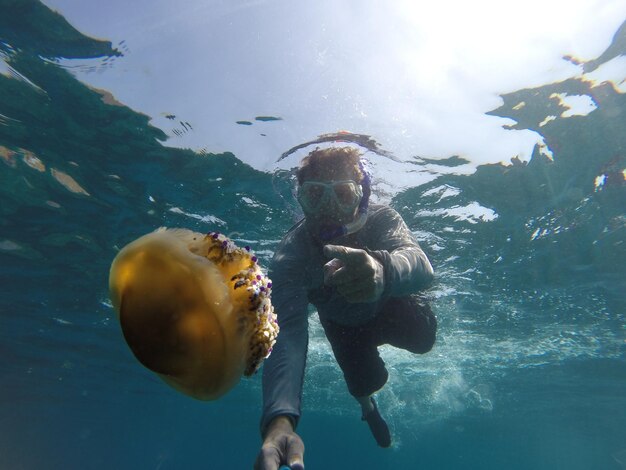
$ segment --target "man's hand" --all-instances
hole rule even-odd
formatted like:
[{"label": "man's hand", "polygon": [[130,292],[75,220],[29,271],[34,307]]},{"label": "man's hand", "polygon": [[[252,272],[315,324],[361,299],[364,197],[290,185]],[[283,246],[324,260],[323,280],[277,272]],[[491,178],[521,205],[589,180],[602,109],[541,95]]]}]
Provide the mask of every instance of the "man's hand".
[{"label": "man's hand", "polygon": [[280,465],[287,465],[293,470],[304,470],[303,453],[304,455],[304,444],[300,437],[294,431],[291,421],[286,416],[278,416],[269,424],[261,450],[258,455],[254,466],[254,470],[278,470]]},{"label": "man's hand", "polygon": [[367,302],[375,302],[380,298],[384,290],[384,276],[382,264],[364,250],[335,245],[324,245],[324,254],[332,260],[325,265],[325,278],[324,282],[328,285],[336,287],[339,293],[352,303]]}]

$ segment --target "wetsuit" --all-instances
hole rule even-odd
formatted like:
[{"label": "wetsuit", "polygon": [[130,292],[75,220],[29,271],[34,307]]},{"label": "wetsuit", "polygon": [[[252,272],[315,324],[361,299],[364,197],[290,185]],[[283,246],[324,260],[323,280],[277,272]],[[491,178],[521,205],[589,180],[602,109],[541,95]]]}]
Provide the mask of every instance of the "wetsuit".
[{"label": "wetsuit", "polygon": [[263,413],[261,421],[262,433],[275,416],[284,415],[291,417],[295,428],[299,419],[302,388],[308,344],[308,303],[315,306],[338,363],[344,374],[350,393],[355,396],[367,396],[381,388],[387,380],[387,372],[377,350],[381,344],[390,344],[419,354],[430,350],[435,340],[436,320],[429,307],[414,294],[428,286],[433,279],[433,271],[429,261],[399,214],[390,207],[371,205],[365,225],[356,233],[332,240],[331,244],[341,245],[365,250],[382,264],[384,275],[384,292],[376,303],[349,303],[332,287],[323,284],[323,267],[329,260],[323,254],[323,243],[311,235],[304,220],[295,225],[285,236],[278,247],[271,263],[269,275],[272,280],[272,300],[280,327],[280,332],[271,356],[264,362],[263,377]]}]

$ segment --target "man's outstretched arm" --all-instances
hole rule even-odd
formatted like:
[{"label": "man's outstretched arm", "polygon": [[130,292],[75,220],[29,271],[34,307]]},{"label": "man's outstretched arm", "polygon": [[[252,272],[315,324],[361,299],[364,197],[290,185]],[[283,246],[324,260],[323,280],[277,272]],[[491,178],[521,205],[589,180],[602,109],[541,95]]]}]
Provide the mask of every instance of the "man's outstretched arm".
[{"label": "man's outstretched arm", "polygon": [[272,298],[280,329],[276,343],[270,356],[265,362],[263,368],[263,413],[261,421],[261,432],[263,444],[255,463],[255,470],[277,470],[282,463],[288,465],[295,470],[303,470],[304,445],[300,437],[294,432],[299,420],[302,389],[308,344],[308,297],[302,278],[303,274],[303,267],[291,262],[279,251],[275,256],[270,273],[272,280]]}]

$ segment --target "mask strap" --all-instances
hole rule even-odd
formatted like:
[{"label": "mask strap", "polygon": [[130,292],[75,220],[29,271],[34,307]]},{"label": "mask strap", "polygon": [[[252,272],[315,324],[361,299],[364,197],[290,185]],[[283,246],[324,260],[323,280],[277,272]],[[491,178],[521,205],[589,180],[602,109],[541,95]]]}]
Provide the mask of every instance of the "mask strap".
[{"label": "mask strap", "polygon": [[369,203],[369,199],[371,194],[371,175],[369,171],[366,166],[367,162],[361,157],[358,164],[361,171],[363,175],[363,178],[361,182],[361,186],[363,191],[363,195],[358,209],[358,214],[367,213]]}]

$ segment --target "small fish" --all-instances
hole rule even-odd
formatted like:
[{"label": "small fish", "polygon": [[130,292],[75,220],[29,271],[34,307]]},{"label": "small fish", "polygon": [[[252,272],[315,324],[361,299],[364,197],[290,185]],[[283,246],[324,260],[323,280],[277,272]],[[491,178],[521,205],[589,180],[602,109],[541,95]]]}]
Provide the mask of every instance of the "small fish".
[{"label": "small fish", "polygon": [[282,120],[282,118],[281,117],[267,116],[259,116],[255,117],[255,120],[265,122]]}]

